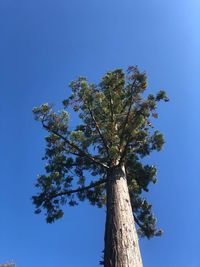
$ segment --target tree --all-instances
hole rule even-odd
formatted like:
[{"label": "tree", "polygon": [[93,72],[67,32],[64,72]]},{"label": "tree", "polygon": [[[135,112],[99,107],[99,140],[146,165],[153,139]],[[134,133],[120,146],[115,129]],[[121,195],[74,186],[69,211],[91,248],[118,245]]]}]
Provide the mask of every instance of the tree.
[{"label": "tree", "polygon": [[8,263],[4,264],[0,264],[0,267],[15,267],[15,264],[13,263]]},{"label": "tree", "polygon": [[[36,185],[40,190],[39,194],[33,197],[33,201],[36,206],[36,213],[40,213],[42,209],[46,210],[46,219],[49,224],[63,216],[62,206],[67,205],[73,206],[86,199],[93,205],[100,207],[106,206],[106,221],[104,259],[101,263],[106,267],[141,267],[142,265],[135,224],[137,224],[139,234],[148,238],[161,235],[162,231],[156,229],[156,219],[152,212],[152,207],[142,195],[143,191],[147,192],[149,183],[156,183],[156,166],[143,164],[143,158],[148,155],[154,150],[160,151],[164,143],[163,135],[155,129],[149,119],[158,118],[157,109],[157,103],[162,100],[168,101],[165,91],[159,91],[157,95],[149,94],[146,98],[142,95],[147,87],[147,78],[145,73],[141,73],[137,67],[129,67],[126,73],[121,69],[107,72],[98,85],[88,82],[86,78],[81,77],[69,84],[73,93],[63,102],[64,108],[56,113],[49,104],[44,104],[33,109],[36,120],[41,122],[43,127],[48,133],[46,140],[47,144],[44,159],[47,163],[45,167],[46,173],[38,176]],[[67,111],[71,107],[79,116],[81,122],[73,129],[69,128],[70,119]]]}]

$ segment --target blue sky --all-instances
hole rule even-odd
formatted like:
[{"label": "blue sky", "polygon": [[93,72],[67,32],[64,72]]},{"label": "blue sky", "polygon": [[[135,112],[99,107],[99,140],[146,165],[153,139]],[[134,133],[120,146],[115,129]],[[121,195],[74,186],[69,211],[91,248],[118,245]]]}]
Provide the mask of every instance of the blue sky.
[{"label": "blue sky", "polygon": [[151,0],[147,1],[123,0],[33,0],[0,0],[0,112],[1,116],[0,135],[1,158],[0,163],[0,264],[13,259],[17,263],[17,267],[59,267],[93,267],[98,265],[103,247],[105,212],[86,203],[74,208],[67,208],[63,219],[51,225],[46,224],[43,216],[33,214],[34,208],[31,202],[31,196],[35,193],[34,184],[37,174],[43,171],[44,133],[39,124],[34,121],[31,110],[36,105],[46,102],[59,104],[69,92],[68,86],[69,82],[80,75],[84,75],[96,83],[105,71],[119,67],[126,68],[130,65],[137,65],[149,75],[149,90],[154,92],[164,87],[172,101],[160,107],[160,119],[155,125],[165,134],[166,144],[163,151],[148,158],[149,162],[157,165],[159,182],[149,193],[149,200],[153,203],[155,213],[158,218],[158,225],[164,229],[164,237],[140,241],[144,267],[200,267],[199,249],[200,245],[200,234],[199,223],[200,219],[199,168],[200,164],[199,147],[200,126],[199,121],[200,78],[199,74],[200,64],[200,5],[198,0],[179,0],[169,1]]}]

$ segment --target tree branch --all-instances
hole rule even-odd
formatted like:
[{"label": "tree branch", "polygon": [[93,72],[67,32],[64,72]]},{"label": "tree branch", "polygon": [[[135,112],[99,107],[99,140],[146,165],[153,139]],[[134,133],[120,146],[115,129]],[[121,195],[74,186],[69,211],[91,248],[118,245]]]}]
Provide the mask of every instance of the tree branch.
[{"label": "tree branch", "polygon": [[78,187],[77,189],[67,190],[57,193],[53,194],[52,193],[48,199],[45,200],[50,200],[57,197],[65,195],[69,195],[68,196],[72,194],[82,192],[89,189],[96,187],[105,183],[106,183],[106,178],[103,178],[95,182],[91,182],[90,185],[83,187]]},{"label": "tree branch", "polygon": [[[71,147],[78,151],[80,154],[80,156],[84,156],[94,163],[101,166],[101,167],[108,168],[110,168],[107,165],[97,160],[89,154],[85,152],[81,149],[75,144],[69,141],[68,139],[57,132],[53,130],[52,130],[46,125],[42,122],[43,127],[63,140]],[[70,154],[70,151],[69,152]],[[72,153],[73,155],[73,152]]]},{"label": "tree branch", "polygon": [[[142,230],[147,238],[150,238],[151,236],[152,235],[148,235],[148,229],[141,223],[139,221],[133,212],[134,219],[136,223]],[[155,234],[154,234],[155,236],[157,235]]]},{"label": "tree branch", "polygon": [[[125,120],[122,130],[122,132],[120,138],[120,145],[121,145],[123,138],[126,126],[128,122],[131,110],[133,103],[133,89],[135,85],[136,81],[136,79],[135,79],[132,84],[130,91],[131,91],[131,95],[130,98],[131,98],[129,107]],[[127,104],[128,104],[128,100],[125,106],[125,108]]]},{"label": "tree branch", "polygon": [[145,232],[146,232],[146,228],[142,225],[142,222],[141,224],[134,213],[133,212],[134,219],[137,225]]},{"label": "tree branch", "polygon": [[108,155],[109,155],[109,151],[108,147],[107,142],[104,137],[98,124],[94,116],[92,111],[88,105],[88,109],[92,119],[95,124],[95,126],[100,136],[100,138],[101,138],[106,150]]},{"label": "tree branch", "polygon": [[111,114],[111,120],[113,123],[114,119],[114,113],[113,109],[112,98],[111,94],[110,89],[108,89],[109,93],[109,103]]},{"label": "tree branch", "polygon": [[130,135],[126,143],[126,144],[122,153],[119,161],[119,166],[121,164],[123,160],[126,155],[127,150],[130,142],[131,141],[131,137]]}]

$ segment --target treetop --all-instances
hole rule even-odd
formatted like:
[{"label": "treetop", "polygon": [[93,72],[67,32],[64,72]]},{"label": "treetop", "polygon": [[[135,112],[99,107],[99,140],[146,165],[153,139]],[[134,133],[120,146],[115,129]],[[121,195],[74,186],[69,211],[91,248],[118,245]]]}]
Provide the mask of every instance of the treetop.
[{"label": "treetop", "polygon": [[[141,234],[149,237],[160,234],[155,227],[156,220],[151,211],[151,206],[141,195],[143,191],[148,191],[148,186],[150,182],[156,183],[156,167],[151,165],[144,165],[142,159],[153,151],[160,151],[164,143],[163,135],[153,127],[152,120],[158,118],[157,106],[160,101],[168,101],[165,91],[161,90],[156,95],[150,94],[145,97],[144,93],[147,88],[147,75],[136,67],[132,66],[125,72],[121,69],[107,72],[102,78],[99,84],[90,83],[84,76],[70,83],[71,95],[63,101],[63,110],[55,112],[52,106],[46,103],[33,109],[35,119],[40,122],[49,135],[45,138],[47,144],[44,159],[47,163],[45,167],[46,173],[38,177],[36,186],[40,188],[41,192],[33,198],[36,208],[36,213],[40,212],[42,208],[46,209],[47,222],[51,222],[63,216],[63,211],[61,207],[67,203],[72,206],[77,205],[78,201],[89,200],[91,204],[101,207],[105,204],[105,194],[106,177],[108,170],[122,164],[125,166],[130,195],[132,200],[133,212],[140,229]],[[70,121],[68,111],[69,106],[78,114],[81,121],[72,131],[69,127]]]}]

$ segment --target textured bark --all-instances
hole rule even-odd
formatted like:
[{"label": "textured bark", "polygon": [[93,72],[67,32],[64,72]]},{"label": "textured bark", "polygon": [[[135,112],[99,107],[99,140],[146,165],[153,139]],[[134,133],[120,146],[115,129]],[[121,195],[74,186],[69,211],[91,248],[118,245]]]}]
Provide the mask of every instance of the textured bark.
[{"label": "textured bark", "polygon": [[142,261],[139,248],[138,239],[133,216],[132,211],[126,178],[125,174],[124,167],[119,168],[114,168],[108,175],[107,188],[107,213],[106,218],[105,241],[104,264],[105,267],[142,267]]}]

